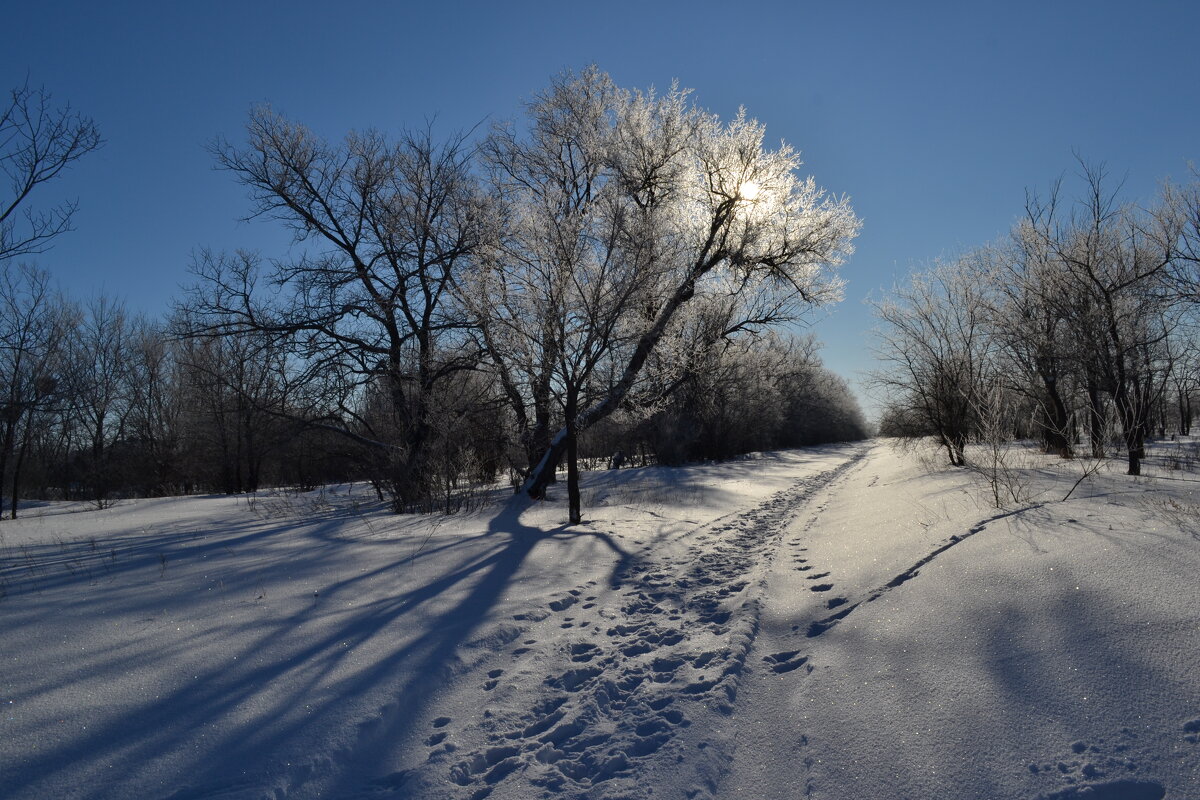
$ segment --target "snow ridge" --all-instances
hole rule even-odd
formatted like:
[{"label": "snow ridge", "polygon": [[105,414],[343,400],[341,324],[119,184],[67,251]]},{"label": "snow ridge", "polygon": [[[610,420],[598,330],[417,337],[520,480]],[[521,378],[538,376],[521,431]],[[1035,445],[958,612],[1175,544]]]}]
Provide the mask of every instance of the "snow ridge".
[{"label": "snow ridge", "polygon": [[[1042,507],[1045,503],[1039,503],[1000,513],[982,521],[961,535],[952,535],[947,541],[911,566],[891,579],[887,583],[871,592],[862,600],[846,605],[849,601],[845,598],[836,598],[829,601],[829,608],[845,606],[840,610],[819,620],[812,622],[807,631],[808,639],[820,636],[850,614],[861,605],[875,601],[891,590],[916,577],[921,569],[947,550],[983,530],[991,523]],[[826,589],[833,588],[829,584]]]}]

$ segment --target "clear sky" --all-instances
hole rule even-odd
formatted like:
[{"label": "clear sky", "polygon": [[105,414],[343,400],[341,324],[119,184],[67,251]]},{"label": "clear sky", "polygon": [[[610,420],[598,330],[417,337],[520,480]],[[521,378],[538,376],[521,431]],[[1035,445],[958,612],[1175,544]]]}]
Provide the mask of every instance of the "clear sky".
[{"label": "clear sky", "polygon": [[728,118],[741,105],[766,125],[769,140],[785,140],[802,151],[806,170],[831,192],[848,194],[865,223],[855,254],[842,270],[848,282],[845,301],[814,321],[829,366],[853,381],[870,366],[867,296],[876,296],[914,267],[995,238],[1008,229],[1023,207],[1026,189],[1041,189],[1075,166],[1073,153],[1107,163],[1133,201],[1149,201],[1162,178],[1186,178],[1189,160],[1200,161],[1200,1],[1112,3],[1101,0],[1022,2],[568,2],[311,2],[62,2],[9,3],[0,18],[0,73],[6,90],[28,79],[97,121],[107,144],[34,201],[80,200],[75,230],[36,260],[78,298],[102,291],[123,298],[135,310],[158,315],[177,293],[195,247],[259,249],[267,256],[287,248],[288,239],[273,222],[239,222],[249,210],[244,191],[214,165],[204,146],[218,134],[237,141],[251,105],[264,102],[332,139],[355,127],[392,131],[434,120],[435,131],[450,132],[520,115],[521,103],[559,71],[596,63],[624,87],[665,87],[674,79],[695,90],[699,104]]}]

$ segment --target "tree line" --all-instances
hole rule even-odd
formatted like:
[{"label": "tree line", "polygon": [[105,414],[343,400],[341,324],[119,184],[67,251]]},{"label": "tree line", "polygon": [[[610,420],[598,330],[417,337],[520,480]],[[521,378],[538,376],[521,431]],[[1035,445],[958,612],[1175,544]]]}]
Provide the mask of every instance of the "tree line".
[{"label": "tree line", "polygon": [[1000,240],[916,274],[876,305],[878,353],[884,366],[874,378],[890,395],[879,429],[885,435],[937,437],[952,465],[966,465],[965,446],[971,441],[995,436],[1039,439],[1046,452],[1070,459],[1081,452],[1096,459],[1114,451],[1127,458],[1128,474],[1139,475],[1149,437],[1191,433],[1200,382],[1200,175],[1187,185],[1164,183],[1153,203],[1145,207],[1121,201],[1120,190],[1103,167],[1080,162],[1077,197],[1066,198],[1061,178],[1043,197],[1032,193],[1011,232]]},{"label": "tree line", "polygon": [[[354,132],[332,144],[265,105],[251,112],[245,139],[213,141],[212,157],[250,193],[251,213],[289,227],[296,246],[272,258],[249,252],[198,251],[192,265],[194,281],[163,321],[131,319],[118,302],[101,298],[81,305],[53,290],[50,276],[14,258],[37,251],[28,244],[3,257],[3,432],[0,469],[14,513],[18,495],[79,496],[101,501],[132,494],[252,490],[263,485],[369,479],[397,509],[452,510],[470,488],[507,475],[524,493],[541,498],[565,461],[572,522],[580,521],[579,460],[616,464],[718,458],[750,450],[863,437],[866,424],[845,384],[822,366],[814,340],[789,335],[784,327],[810,307],[839,297],[837,272],[860,226],[846,198],[831,196],[798,173],[799,157],[791,148],[765,149],[763,126],[742,114],[723,122],[676,86],[661,94],[621,89],[595,67],[560,76],[527,104],[523,121],[495,126],[477,142],[458,135],[439,142],[428,129],[389,137],[376,131]],[[95,125],[67,112],[76,127]]]}]

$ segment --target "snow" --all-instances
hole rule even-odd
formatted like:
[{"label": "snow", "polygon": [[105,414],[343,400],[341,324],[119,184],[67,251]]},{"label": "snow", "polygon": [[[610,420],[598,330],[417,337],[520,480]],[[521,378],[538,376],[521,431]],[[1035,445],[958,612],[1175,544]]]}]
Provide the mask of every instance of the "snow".
[{"label": "snow", "polygon": [[1200,796],[1200,484],[1193,473],[1166,470],[1139,480],[1103,470],[1062,503],[1080,465],[1031,460],[1029,503],[993,509],[975,477],[961,470],[932,469],[884,442],[779,452],[721,464],[586,473],[584,479],[585,525],[566,526],[565,488],[537,505],[493,495],[469,513],[448,517],[391,516],[363,486],[328,487],[317,492],[131,501],[103,510],[47,503],[0,527],[0,796],[7,798],[734,798],[1184,798]]}]

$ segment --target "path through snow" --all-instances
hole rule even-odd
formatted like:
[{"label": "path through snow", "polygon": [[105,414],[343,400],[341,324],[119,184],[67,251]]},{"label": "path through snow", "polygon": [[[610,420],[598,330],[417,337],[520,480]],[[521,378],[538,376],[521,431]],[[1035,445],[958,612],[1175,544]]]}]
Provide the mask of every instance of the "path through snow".
[{"label": "path through snow", "polygon": [[720,796],[764,800],[792,800],[809,795],[806,769],[808,737],[803,727],[797,724],[807,676],[813,670],[807,621],[827,616],[831,608],[848,607],[850,587],[840,586],[833,575],[837,564],[812,558],[808,546],[831,496],[852,491],[873,479],[863,452],[816,491],[783,530],[767,569],[757,636],[750,651],[745,685],[734,719],[736,745],[728,777],[724,780]]},{"label": "path through snow", "polygon": [[[728,515],[689,531],[682,539],[686,550],[647,551],[626,563],[604,588],[594,580],[565,592],[500,654],[493,669],[479,691],[494,692],[506,678],[521,704],[504,711],[501,698],[479,724],[463,726],[446,716],[433,720],[425,763],[375,780],[360,796],[528,798],[534,796],[616,798],[725,796],[720,788],[734,747],[731,718],[737,705],[748,653],[758,634],[766,577],[784,531],[815,494],[852,466],[867,451],[860,445],[833,468],[806,475],[749,510]],[[804,662],[782,659],[773,667],[778,674],[793,670]],[[606,587],[617,601],[603,606],[596,602]],[[527,686],[537,687],[531,704]]]}]

